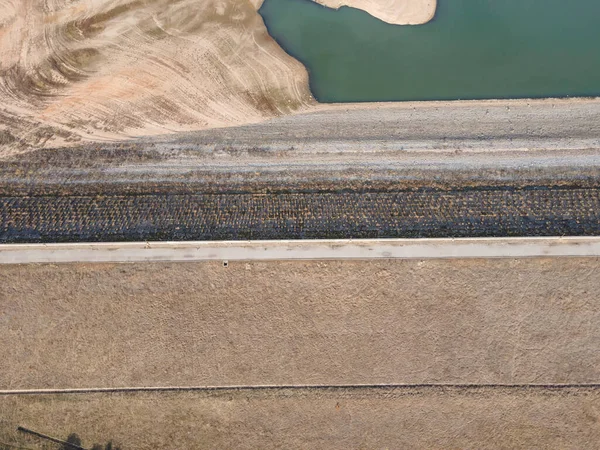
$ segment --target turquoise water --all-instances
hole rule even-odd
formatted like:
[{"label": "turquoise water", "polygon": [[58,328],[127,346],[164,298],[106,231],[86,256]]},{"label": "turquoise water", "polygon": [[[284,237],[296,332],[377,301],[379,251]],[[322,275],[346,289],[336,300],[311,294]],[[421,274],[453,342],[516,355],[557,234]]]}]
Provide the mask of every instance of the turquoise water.
[{"label": "turquoise water", "polygon": [[260,12],[271,34],[284,49],[303,63],[309,69],[311,91],[320,102],[380,101],[576,96],[595,96],[600,94],[600,0],[439,0],[435,19],[427,24],[418,26],[401,26],[387,24],[360,10],[344,7],[336,11],[321,6],[309,0],[265,0]]}]

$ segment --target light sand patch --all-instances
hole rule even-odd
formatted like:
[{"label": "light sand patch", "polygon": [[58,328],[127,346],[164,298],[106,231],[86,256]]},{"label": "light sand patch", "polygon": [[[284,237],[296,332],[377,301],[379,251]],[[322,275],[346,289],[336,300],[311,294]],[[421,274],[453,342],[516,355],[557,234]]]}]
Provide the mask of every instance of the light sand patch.
[{"label": "light sand patch", "polygon": [[193,263],[78,264],[0,265],[0,362],[11,370],[0,371],[0,389],[86,388],[95,387],[311,384],[325,385],[396,384],[510,384],[599,383],[600,303],[596,301],[600,283],[597,258],[525,258],[517,259],[392,260],[364,261],[229,261],[227,268],[220,261]]},{"label": "light sand patch", "polygon": [[308,87],[308,76],[303,66],[285,53],[270,37],[262,20],[249,0],[83,0],[76,2],[64,0],[0,0],[0,154],[31,148],[73,143],[83,140],[100,141],[256,122],[303,109],[314,103]]},{"label": "light sand patch", "polygon": [[312,0],[325,6],[337,9],[343,6],[348,6],[366,11],[373,16],[381,20],[392,24],[405,25],[414,25],[427,23],[434,17],[437,6],[437,0]]}]

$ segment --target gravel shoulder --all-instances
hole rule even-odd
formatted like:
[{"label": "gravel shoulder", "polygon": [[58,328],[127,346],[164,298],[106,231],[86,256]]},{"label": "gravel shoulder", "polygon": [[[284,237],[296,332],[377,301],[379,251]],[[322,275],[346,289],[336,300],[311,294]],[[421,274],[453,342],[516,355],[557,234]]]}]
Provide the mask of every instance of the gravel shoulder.
[{"label": "gravel shoulder", "polygon": [[0,189],[17,190],[19,185],[36,186],[75,186],[79,193],[91,185],[102,191],[107,184],[128,185],[129,191],[181,183],[203,192],[247,189],[319,189],[329,182],[359,190],[370,183],[425,186],[509,183],[513,185],[567,183],[596,178],[600,167],[600,100],[591,99],[470,101],[365,105],[318,105],[312,113],[289,116],[254,125],[219,129],[109,144],[84,145],[72,148],[43,150],[0,158]]}]

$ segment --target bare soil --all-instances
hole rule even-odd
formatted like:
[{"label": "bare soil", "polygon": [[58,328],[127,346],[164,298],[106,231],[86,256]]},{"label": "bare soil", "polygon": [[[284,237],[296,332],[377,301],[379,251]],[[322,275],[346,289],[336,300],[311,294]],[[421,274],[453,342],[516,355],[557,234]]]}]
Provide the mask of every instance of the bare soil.
[{"label": "bare soil", "polygon": [[343,6],[348,6],[364,10],[379,19],[392,24],[406,24],[415,25],[427,23],[434,17],[437,6],[437,0],[314,0],[319,3],[329,7],[336,8]]},{"label": "bare soil", "polygon": [[364,449],[532,449],[595,449],[600,439],[600,391],[596,388],[547,389],[515,388],[421,388],[377,389],[316,389],[162,393],[13,396],[0,396],[0,441],[36,449],[43,448],[38,439],[29,439],[15,430],[18,425],[64,439],[71,433],[76,432],[88,448],[95,442],[107,442],[110,438],[124,450],[165,449]]}]

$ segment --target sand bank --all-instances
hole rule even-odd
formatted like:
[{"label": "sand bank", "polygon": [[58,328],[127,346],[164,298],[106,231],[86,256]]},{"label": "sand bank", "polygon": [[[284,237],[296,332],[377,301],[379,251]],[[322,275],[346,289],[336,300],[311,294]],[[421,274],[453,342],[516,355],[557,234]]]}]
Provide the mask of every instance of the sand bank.
[{"label": "sand bank", "polygon": [[65,439],[71,433],[76,432],[82,439],[84,445],[111,440],[124,449],[167,449],[190,450],[220,448],[250,449],[265,448],[292,449],[325,448],[334,450],[387,448],[391,449],[474,448],[483,450],[544,448],[579,449],[595,448],[600,436],[598,413],[600,391],[597,387],[543,388],[376,388],[282,389],[228,390],[216,392],[168,392],[121,394],[33,395],[0,397],[0,407],[4,419],[0,424],[0,440],[17,448],[42,448],[43,442],[16,431],[17,426],[25,424],[32,429]]},{"label": "sand bank", "polygon": [[381,20],[392,24],[405,25],[414,25],[427,23],[434,17],[437,5],[437,0],[313,0],[325,6],[337,9],[343,6],[348,6],[366,11],[373,16]]},{"label": "sand bank", "polygon": [[[348,6],[366,11],[373,16],[387,23],[402,25],[414,25],[427,23],[434,17],[437,6],[437,0],[312,0],[327,7],[337,9],[343,6]],[[249,0],[257,9],[261,6],[264,0]]]},{"label": "sand bank", "polygon": [[[559,145],[556,140],[532,143],[534,148],[573,148],[573,144],[564,141],[575,136],[593,140],[595,136],[580,136],[580,130],[596,130],[594,119],[600,109],[596,100],[528,100],[485,102],[439,102],[374,104],[318,104],[310,94],[307,72],[303,65],[284,52],[270,36],[257,10],[263,0],[207,0],[199,3],[194,0],[152,0],[133,2],[125,0],[82,0],[75,5],[65,0],[56,0],[49,6],[42,0],[0,0],[0,157],[38,148],[80,145],[86,142],[111,142],[146,136],[162,135],[258,123],[284,115],[286,135],[297,139],[312,130],[327,136],[327,147],[336,136],[355,136],[359,139],[394,140],[403,149],[417,142],[406,138],[405,130],[421,129],[423,135],[430,133],[434,142],[426,147],[477,148],[488,147],[492,137],[497,148],[532,148],[526,137],[536,130],[545,129],[548,114],[561,132]],[[386,21],[401,23],[400,19],[424,17],[435,12],[435,0],[403,1],[348,0],[346,4],[364,9]],[[363,126],[380,109],[387,125],[376,134]],[[278,122],[253,135],[252,147],[278,132]],[[585,109],[564,117],[551,112],[560,105]],[[477,137],[463,131],[474,123],[484,124]],[[341,6],[339,0],[317,0],[334,7]],[[228,134],[216,132],[211,138],[224,139]],[[304,122],[297,114],[313,112]],[[520,129],[527,120],[531,121],[532,128]],[[444,141],[451,135],[464,142]],[[493,119],[487,115],[492,109],[498,113]],[[596,140],[583,148],[598,147]]]}]

